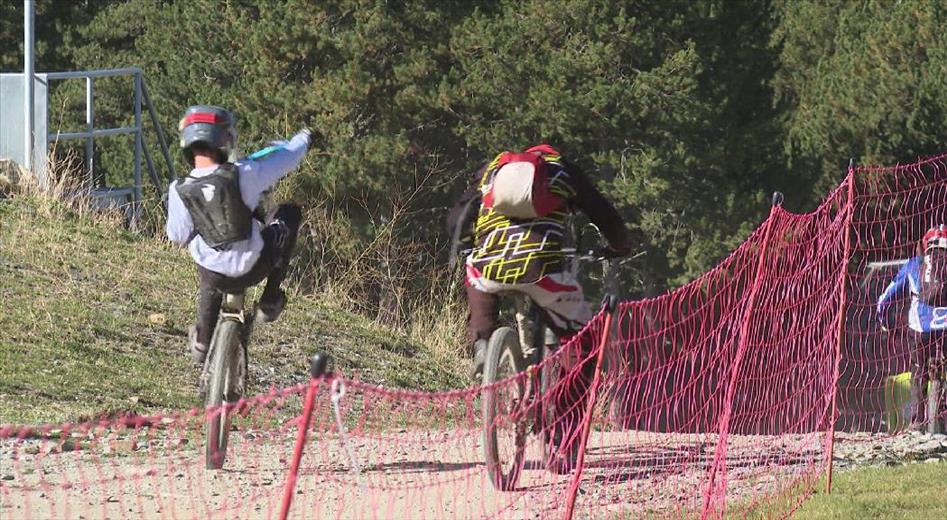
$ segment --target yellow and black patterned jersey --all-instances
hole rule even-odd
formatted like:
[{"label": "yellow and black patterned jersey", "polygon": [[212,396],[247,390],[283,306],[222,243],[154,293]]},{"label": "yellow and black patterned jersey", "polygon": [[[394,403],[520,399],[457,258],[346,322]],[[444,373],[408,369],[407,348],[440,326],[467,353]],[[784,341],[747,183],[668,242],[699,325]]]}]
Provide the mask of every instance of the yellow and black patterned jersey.
[{"label": "yellow and black patterned jersey", "polygon": [[448,215],[447,222],[448,232],[453,235],[454,247],[472,248],[468,260],[481,276],[494,281],[506,283],[534,283],[547,274],[562,271],[565,265],[562,249],[564,245],[567,221],[573,211],[583,211],[599,229],[613,249],[619,251],[630,251],[629,237],[622,218],[616,209],[598,190],[593,182],[575,165],[556,154],[543,153],[548,165],[549,190],[564,201],[560,209],[544,217],[531,219],[517,219],[506,216],[482,205],[482,196],[496,170],[501,154],[473,174],[467,189],[456,202]]},{"label": "yellow and black patterned jersey", "polygon": [[[564,201],[562,208],[543,217],[524,219],[511,218],[481,204],[473,229],[474,248],[470,257],[471,264],[487,279],[504,283],[532,283],[550,273],[563,271],[564,259],[561,250],[564,244],[567,222],[576,192],[570,173],[558,155],[545,155],[550,191]],[[483,171],[479,186],[481,194],[487,189],[497,169],[499,154]]]}]

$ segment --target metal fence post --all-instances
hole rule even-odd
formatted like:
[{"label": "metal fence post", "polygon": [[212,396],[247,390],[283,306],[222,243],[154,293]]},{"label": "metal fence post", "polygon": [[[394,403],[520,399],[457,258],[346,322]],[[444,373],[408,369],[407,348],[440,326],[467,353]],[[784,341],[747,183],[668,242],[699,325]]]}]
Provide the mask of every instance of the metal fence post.
[{"label": "metal fence post", "polygon": [[[24,72],[23,76],[26,96],[24,111],[26,129],[25,136],[25,144],[26,150],[24,167],[28,171],[32,171],[34,164],[34,133],[35,129],[34,120],[34,39],[34,0],[24,0]],[[45,187],[44,182],[40,181],[41,186]]]},{"label": "metal fence post", "polygon": [[135,135],[134,166],[134,198],[133,202],[134,220],[137,223],[140,217],[140,207],[143,196],[142,195],[141,163],[142,157],[142,120],[141,116],[142,94],[141,88],[142,82],[142,72],[138,69],[134,75],[134,108],[135,126],[136,130]]},{"label": "metal fence post", "polygon": [[169,175],[168,180],[172,180],[176,177],[174,168],[174,164],[171,158],[168,147],[166,138],[158,116],[154,108],[153,103],[150,97],[146,82],[142,80],[141,84],[143,100],[148,110],[154,128],[158,137],[158,141],[160,148],[165,160]]},{"label": "metal fence post", "polygon": [[94,106],[93,77],[86,77],[86,129],[89,135],[86,139],[85,148],[86,159],[85,164],[89,179],[90,187],[100,187],[105,183],[95,178],[94,171],[94,139],[93,135],[94,129]]}]

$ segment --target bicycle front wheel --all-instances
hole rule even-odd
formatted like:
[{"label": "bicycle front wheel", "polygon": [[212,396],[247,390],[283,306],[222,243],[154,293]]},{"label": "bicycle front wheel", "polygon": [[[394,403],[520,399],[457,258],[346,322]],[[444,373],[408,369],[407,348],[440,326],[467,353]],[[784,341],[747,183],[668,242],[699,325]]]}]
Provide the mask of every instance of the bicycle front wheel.
[{"label": "bicycle front wheel", "polygon": [[488,470],[492,483],[498,490],[507,491],[514,489],[523,465],[526,440],[530,427],[525,392],[527,382],[522,378],[498,384],[505,379],[525,369],[517,332],[508,327],[501,327],[491,335],[486,352],[483,376],[484,389],[482,398],[485,454]]},{"label": "bicycle front wheel", "polygon": [[231,423],[232,404],[239,400],[241,391],[240,380],[244,364],[241,340],[241,323],[228,319],[218,323],[212,340],[210,357],[207,361],[210,371],[205,403],[206,421],[206,432],[205,455],[207,469],[222,469],[225,460]]}]

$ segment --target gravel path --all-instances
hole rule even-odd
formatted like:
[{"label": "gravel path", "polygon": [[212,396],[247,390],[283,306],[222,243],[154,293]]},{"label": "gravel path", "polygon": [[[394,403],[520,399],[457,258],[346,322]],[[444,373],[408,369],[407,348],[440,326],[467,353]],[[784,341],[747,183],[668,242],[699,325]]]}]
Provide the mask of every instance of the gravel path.
[{"label": "gravel path", "polygon": [[[83,445],[84,439],[3,441],[0,445],[0,519],[43,518],[278,518],[285,477],[295,435],[291,424],[274,430],[234,432],[225,471],[205,471],[200,440],[171,433],[140,432],[131,436],[111,435],[107,440]],[[531,445],[517,491],[497,493],[489,482],[482,460],[479,431],[408,432],[404,430],[377,437],[351,437],[345,443],[335,434],[311,440],[307,448],[295,492],[291,518],[537,518],[561,516],[570,476],[553,475],[540,467],[538,446]],[[593,432],[579,495],[577,518],[623,511],[639,516],[648,512],[674,517],[701,507],[707,476],[714,454],[712,435],[674,435],[639,432]],[[808,482],[821,471],[823,435],[816,433],[792,436],[731,436],[728,451],[727,489],[727,505],[751,503],[767,497],[794,482]],[[947,437],[911,433],[897,436],[837,433],[834,466],[841,471],[851,467],[937,461],[947,459]]]}]

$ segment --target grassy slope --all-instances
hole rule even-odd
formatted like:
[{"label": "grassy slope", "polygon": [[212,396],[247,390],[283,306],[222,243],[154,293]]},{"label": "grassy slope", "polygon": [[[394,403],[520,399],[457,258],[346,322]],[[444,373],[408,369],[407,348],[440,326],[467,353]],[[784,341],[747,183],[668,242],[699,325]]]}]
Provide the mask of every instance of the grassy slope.
[{"label": "grassy slope", "polygon": [[[48,201],[22,196],[0,200],[0,423],[60,422],[124,411],[141,413],[198,406],[193,383],[197,373],[186,352],[186,329],[196,309],[196,272],[187,254],[157,240],[138,236],[100,218],[85,216]],[[307,359],[317,348],[331,354],[336,369],[370,382],[424,389],[446,388],[458,384],[457,370],[444,360],[438,362],[425,346],[417,345],[366,320],[309,297],[295,297],[278,323],[258,325],[251,343],[251,393],[305,380]]]},{"label": "grassy slope", "polygon": [[833,519],[947,519],[947,460],[936,463],[911,464],[895,467],[864,468],[836,472],[833,479],[833,490],[831,494],[824,494],[824,484],[820,483],[819,492],[804,503],[794,516],[795,518],[824,520]]}]

